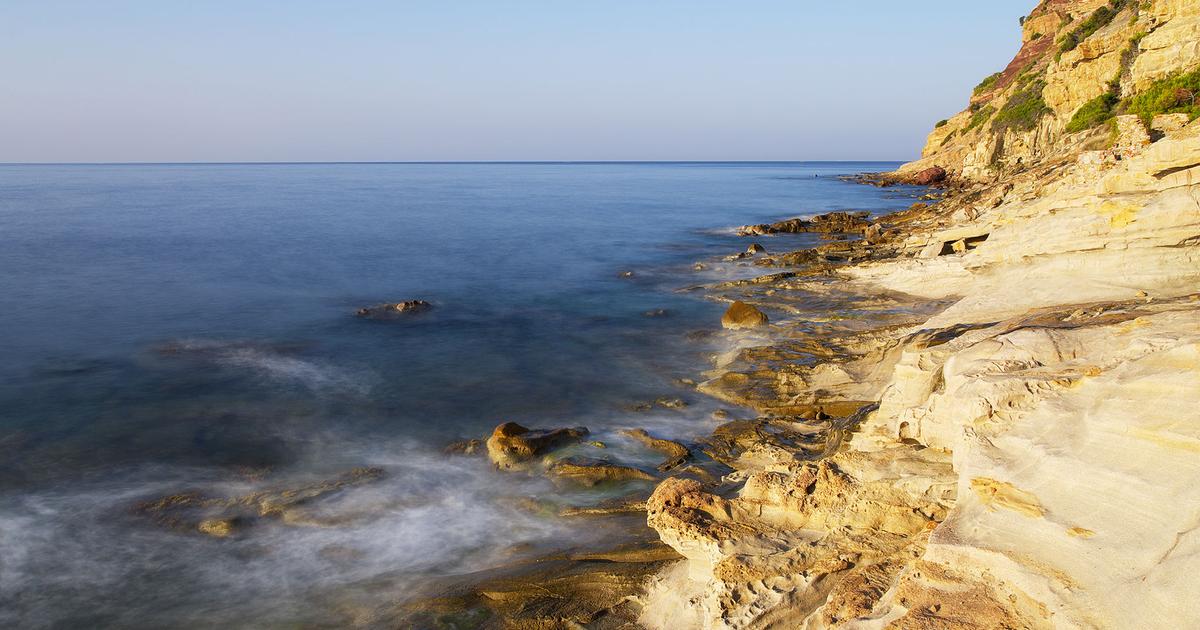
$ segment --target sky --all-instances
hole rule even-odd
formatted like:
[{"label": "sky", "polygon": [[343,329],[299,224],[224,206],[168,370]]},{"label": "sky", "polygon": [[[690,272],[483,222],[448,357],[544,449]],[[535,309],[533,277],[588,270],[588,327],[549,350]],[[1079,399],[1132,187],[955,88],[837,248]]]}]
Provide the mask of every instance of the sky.
[{"label": "sky", "polygon": [[338,1],[2,0],[0,9],[0,162],[371,161],[572,160],[904,160],[916,158],[932,123],[964,108],[972,86],[1008,62],[1021,44],[1018,20],[1037,0],[931,1],[671,0],[342,0]]}]

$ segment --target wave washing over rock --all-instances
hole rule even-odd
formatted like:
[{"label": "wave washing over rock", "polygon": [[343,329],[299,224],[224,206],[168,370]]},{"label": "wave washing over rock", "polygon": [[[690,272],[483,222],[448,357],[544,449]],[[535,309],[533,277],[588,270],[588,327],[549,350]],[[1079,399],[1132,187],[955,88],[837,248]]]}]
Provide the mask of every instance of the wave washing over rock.
[{"label": "wave washing over rock", "polygon": [[[774,324],[770,342],[758,340],[727,355],[701,391],[755,408],[763,416],[752,426],[737,427],[731,473],[714,483],[668,478],[648,501],[648,523],[686,560],[658,574],[642,599],[641,624],[659,628],[1179,628],[1200,626],[1200,606],[1194,596],[1200,560],[1200,125],[1188,86],[1200,75],[1200,2],[1180,0],[1145,2],[1046,0],[1023,21],[1025,45],[1009,67],[980,85],[967,110],[936,127],[921,160],[870,180],[884,185],[944,171],[942,199],[872,221],[864,239],[777,258],[810,262],[794,273],[763,277],[737,288],[737,298],[772,313],[790,311],[796,291],[827,296],[847,321],[815,324],[799,318]],[[930,313],[923,319],[903,322],[903,305]],[[838,431],[844,434],[834,455],[827,445]]]}]

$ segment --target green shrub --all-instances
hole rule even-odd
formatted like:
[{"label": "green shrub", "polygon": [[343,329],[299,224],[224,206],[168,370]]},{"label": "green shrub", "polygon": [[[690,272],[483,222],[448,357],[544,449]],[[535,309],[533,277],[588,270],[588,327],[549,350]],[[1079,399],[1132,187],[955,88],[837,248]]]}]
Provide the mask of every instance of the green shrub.
[{"label": "green shrub", "polygon": [[1157,81],[1142,92],[1122,101],[1121,110],[1140,117],[1148,127],[1155,115],[1167,113],[1187,113],[1192,121],[1200,116],[1200,68],[1190,72],[1180,73]]},{"label": "green shrub", "polygon": [[996,111],[994,106],[989,105],[977,110],[972,116],[968,125],[965,129],[965,131],[970,131],[980,126],[989,120]]},{"label": "green shrub", "polygon": [[993,88],[1002,75],[1002,72],[997,72],[983,79],[974,89],[973,94],[978,95],[987,91]]},{"label": "green shrub", "polygon": [[1070,32],[1061,40],[1056,59],[1060,58],[1062,54],[1076,48],[1080,42],[1085,40],[1097,31],[1110,23],[1113,19],[1125,6],[1128,0],[1110,0],[1108,5],[1100,7],[1078,26]]},{"label": "green shrub", "polygon": [[948,120],[946,119],[941,119],[943,120],[939,120],[935,125],[935,128],[940,128],[948,124]]},{"label": "green shrub", "polygon": [[1049,109],[1044,100],[1042,95],[1045,85],[1044,81],[1038,79],[1011,97],[1000,110],[992,121],[992,130],[1001,131],[1011,128],[1026,130],[1032,129],[1036,126],[1038,121]]},{"label": "green shrub", "polygon": [[1074,133],[1095,127],[1111,119],[1114,115],[1114,108],[1119,100],[1113,92],[1109,91],[1095,98],[1081,106],[1075,113],[1065,129],[1067,133]]}]

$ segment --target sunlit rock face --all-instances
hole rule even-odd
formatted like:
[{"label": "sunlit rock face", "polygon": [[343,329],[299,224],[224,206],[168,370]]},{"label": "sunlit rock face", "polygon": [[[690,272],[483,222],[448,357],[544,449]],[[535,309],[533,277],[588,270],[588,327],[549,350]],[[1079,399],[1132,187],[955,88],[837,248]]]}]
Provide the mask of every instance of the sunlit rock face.
[{"label": "sunlit rock face", "polygon": [[[974,113],[966,110],[935,129],[923,159],[900,169],[903,176],[940,165],[954,182],[945,201],[881,223],[901,233],[886,240],[895,249],[865,262],[837,269],[839,291],[887,297],[899,304],[946,303],[916,325],[864,326],[809,364],[714,374],[707,390],[750,403],[765,415],[853,398],[865,410],[834,448],[789,446],[774,436],[810,421],[775,416],[729,460],[735,471],[717,483],[668,479],[648,501],[648,522],[685,560],[649,585],[643,624],[672,628],[670,610],[692,627],[733,628],[1180,628],[1200,625],[1200,605],[1192,594],[1200,571],[1200,236],[1200,123],[1185,115],[1114,118],[1111,127],[1070,134],[1064,128],[1080,106],[1106,91],[1119,72],[1119,94],[1129,95],[1161,78],[1196,67],[1200,3],[1182,0],[1129,3],[1044,1],[1024,23],[1024,48],[1013,66],[972,102],[999,110],[1022,89],[1021,75],[1036,71],[1046,109],[1029,129],[967,128]],[[1103,6],[1116,6],[1116,16],[1062,55],[1053,44]],[[803,339],[804,332],[778,322],[772,325]],[[1128,54],[1130,39],[1143,32],[1135,55]],[[742,360],[770,353],[742,350]]]}]

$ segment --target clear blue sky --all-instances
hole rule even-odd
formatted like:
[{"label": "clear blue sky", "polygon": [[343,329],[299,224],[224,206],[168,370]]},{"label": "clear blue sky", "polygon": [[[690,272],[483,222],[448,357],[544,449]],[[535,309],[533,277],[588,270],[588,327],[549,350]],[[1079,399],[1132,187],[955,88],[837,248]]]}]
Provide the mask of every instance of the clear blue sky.
[{"label": "clear blue sky", "polygon": [[7,0],[0,2],[0,161],[637,160],[909,159],[915,157],[932,122],[964,108],[971,86],[1009,61],[1019,45],[1018,17],[1028,12],[1037,0],[826,1],[524,0],[335,1]]}]

